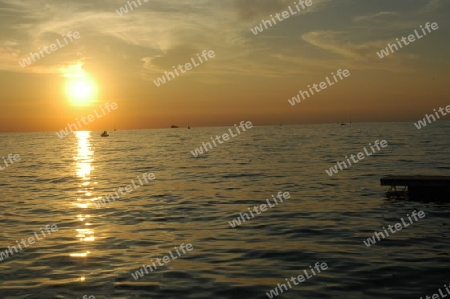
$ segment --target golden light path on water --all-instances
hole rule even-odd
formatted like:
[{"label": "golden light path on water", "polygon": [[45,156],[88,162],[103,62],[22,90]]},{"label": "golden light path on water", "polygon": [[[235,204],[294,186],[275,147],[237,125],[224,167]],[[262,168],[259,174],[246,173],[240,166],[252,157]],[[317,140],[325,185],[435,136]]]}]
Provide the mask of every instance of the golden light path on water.
[{"label": "golden light path on water", "polygon": [[[90,165],[94,160],[94,152],[92,149],[90,141],[90,131],[78,131],[74,132],[77,139],[77,150],[74,156],[76,176],[79,180],[76,202],[72,203],[77,207],[87,211],[76,216],[79,223],[79,228],[76,229],[76,238],[83,243],[95,241],[94,230],[90,228],[91,224],[89,221],[90,219],[90,215],[88,209],[93,207],[92,201],[98,199],[93,196],[94,186],[97,183],[91,181],[91,172],[94,168]],[[76,258],[86,258],[90,253],[87,247],[85,251],[71,253],[70,256]],[[85,281],[85,276],[81,276],[79,281]]]}]

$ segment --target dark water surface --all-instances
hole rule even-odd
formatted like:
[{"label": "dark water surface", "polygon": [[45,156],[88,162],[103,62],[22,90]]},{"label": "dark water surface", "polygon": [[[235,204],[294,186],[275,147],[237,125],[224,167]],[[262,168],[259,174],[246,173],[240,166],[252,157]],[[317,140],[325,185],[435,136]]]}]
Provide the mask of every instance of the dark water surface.
[{"label": "dark water surface", "polygon": [[[387,189],[379,185],[380,177],[387,174],[423,174],[450,175],[450,122],[437,122],[419,130],[411,123],[386,123],[268,127],[255,127],[195,158],[190,152],[213,136],[227,132],[229,127],[126,131],[110,132],[110,138],[101,138],[99,132],[78,132],[62,139],[51,133],[0,134],[1,157],[20,153],[21,160],[0,171],[1,201],[1,219],[0,248],[3,252],[18,241],[32,237],[47,225],[56,224],[58,229],[35,243],[0,261],[0,298],[81,298],[86,294],[98,298],[268,298],[266,293],[288,278],[299,275],[317,262],[327,262],[328,269],[281,294],[277,298],[424,298],[450,282],[449,251],[450,204],[385,200],[382,193]],[[387,141],[389,146],[330,178],[324,171],[348,155],[355,154],[378,139]],[[425,211],[426,217],[368,248],[362,242],[389,224],[393,225],[416,209]],[[153,259],[161,258],[183,242],[192,244],[193,250],[137,280],[130,275]],[[229,222],[255,205],[260,205],[280,191],[290,193],[291,198],[245,222],[237,228],[231,228]],[[95,208],[99,198],[129,184],[145,173],[154,173],[156,178],[101,208]]]}]

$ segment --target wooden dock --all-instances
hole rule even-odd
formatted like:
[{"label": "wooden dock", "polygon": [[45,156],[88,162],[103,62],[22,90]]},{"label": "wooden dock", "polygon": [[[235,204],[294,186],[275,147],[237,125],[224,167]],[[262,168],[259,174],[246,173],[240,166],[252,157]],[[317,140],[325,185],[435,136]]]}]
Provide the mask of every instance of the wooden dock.
[{"label": "wooden dock", "polygon": [[[380,182],[382,186],[390,186],[390,189],[386,192],[387,197],[401,197],[406,194],[409,199],[450,199],[449,193],[450,189],[450,176],[432,176],[410,175],[397,176],[397,174],[381,177]],[[403,190],[397,190],[397,187],[403,187]]]}]

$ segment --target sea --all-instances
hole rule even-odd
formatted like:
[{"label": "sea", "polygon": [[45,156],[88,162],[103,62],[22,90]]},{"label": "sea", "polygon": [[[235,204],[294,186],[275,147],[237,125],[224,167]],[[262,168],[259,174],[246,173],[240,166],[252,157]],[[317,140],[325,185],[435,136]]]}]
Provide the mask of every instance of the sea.
[{"label": "sea", "polygon": [[[419,130],[411,123],[373,123],[255,126],[195,157],[191,152],[234,126],[217,127],[110,131],[108,138],[100,137],[101,131],[76,131],[61,139],[53,132],[0,134],[0,163],[1,209],[0,254],[0,299],[66,298],[212,298],[216,299],[247,298],[420,298],[444,292],[450,281],[450,202],[418,201],[385,198],[386,187],[379,184],[383,175],[450,175],[450,122],[436,121]],[[347,156],[361,152],[376,141],[386,140],[388,146],[331,176],[325,171]],[[257,214],[233,228],[229,223],[244,213],[273,199],[280,192],[289,192],[290,198]],[[132,276],[144,266],[175,252],[183,243],[192,247],[137,279]],[[402,218],[411,224],[367,247],[364,241],[391,225],[401,222]],[[121,196],[99,207],[95,204],[106,195],[116,192],[122,187]],[[327,269],[313,275],[310,269],[317,263],[326,263]],[[410,223],[407,216],[423,210],[424,217]],[[305,269],[311,277],[295,285],[291,279],[305,274]],[[144,174],[154,174],[154,179],[138,183]],[[9,154],[21,156],[19,161],[8,162]],[[137,185],[130,190],[122,190],[133,181]],[[269,291],[278,289],[278,295]]]}]

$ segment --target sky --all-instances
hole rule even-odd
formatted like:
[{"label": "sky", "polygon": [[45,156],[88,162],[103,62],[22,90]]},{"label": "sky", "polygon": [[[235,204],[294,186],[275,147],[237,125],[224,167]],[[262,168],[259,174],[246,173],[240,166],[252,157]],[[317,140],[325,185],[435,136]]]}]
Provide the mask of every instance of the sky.
[{"label": "sky", "polygon": [[[257,125],[357,122],[394,121],[416,121],[436,109],[448,105],[450,57],[450,0],[312,0],[312,5],[285,19],[255,35],[251,29],[278,13],[296,9],[293,0],[190,0],[184,1],[162,0],[136,0],[132,11],[125,0],[79,0],[75,1],[37,0],[0,0],[0,132],[57,131],[105,106],[106,102],[118,104],[116,109],[83,125],[83,129],[99,130],[116,128],[123,129],[168,128],[172,123],[181,126],[227,126],[245,120]],[[349,76],[293,106],[287,101],[309,86],[322,82],[340,69],[350,71]],[[413,34],[415,29],[422,37],[381,59],[376,53],[403,37]],[[157,86],[154,82],[175,66],[188,64],[192,58],[198,65]],[[424,36],[420,28],[428,22],[438,24],[439,28]],[[38,53],[45,45],[48,50],[29,64],[22,63],[32,53]],[[214,51],[214,57],[200,64],[197,55],[205,51]],[[78,38],[67,39],[77,31]],[[128,10],[127,14],[119,9],[125,6]]]}]

